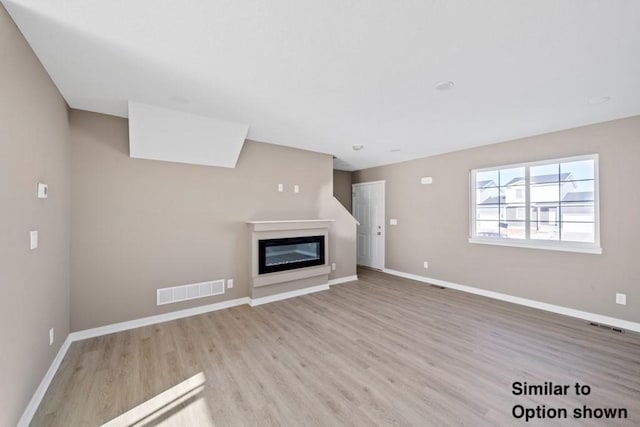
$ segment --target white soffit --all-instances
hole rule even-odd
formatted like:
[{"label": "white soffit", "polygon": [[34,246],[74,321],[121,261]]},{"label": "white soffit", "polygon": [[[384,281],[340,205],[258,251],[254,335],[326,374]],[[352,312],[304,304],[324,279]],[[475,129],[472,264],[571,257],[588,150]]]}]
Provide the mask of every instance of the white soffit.
[{"label": "white soffit", "polygon": [[248,125],[241,124],[170,109],[129,101],[128,105],[130,157],[135,158],[234,168],[248,132]]}]

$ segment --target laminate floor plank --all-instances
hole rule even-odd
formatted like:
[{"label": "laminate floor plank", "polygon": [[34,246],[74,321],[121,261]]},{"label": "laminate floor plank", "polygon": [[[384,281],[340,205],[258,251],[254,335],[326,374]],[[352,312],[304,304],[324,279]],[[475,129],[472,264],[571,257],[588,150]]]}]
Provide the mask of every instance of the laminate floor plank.
[{"label": "laminate floor plank", "polygon": [[[327,291],[255,307],[241,306],[73,343],[33,419],[32,426],[187,426],[495,426],[526,424],[513,416],[512,408],[566,408],[569,418],[536,418],[526,425],[640,426],[640,334],[629,332],[621,334],[589,326],[588,322],[484,297],[437,287],[361,268],[358,281],[337,285]],[[512,384],[517,381],[538,384],[571,385],[567,396],[513,395]],[[590,408],[626,408],[627,418],[613,420],[572,418],[574,407],[582,411],[585,405]],[[592,386],[590,395],[577,396],[573,389],[576,382]]]}]

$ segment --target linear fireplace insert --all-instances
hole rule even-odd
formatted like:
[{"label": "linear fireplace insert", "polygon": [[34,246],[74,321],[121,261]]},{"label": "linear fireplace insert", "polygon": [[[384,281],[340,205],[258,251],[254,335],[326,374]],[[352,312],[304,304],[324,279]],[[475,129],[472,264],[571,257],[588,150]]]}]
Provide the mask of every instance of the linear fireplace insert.
[{"label": "linear fireplace insert", "polygon": [[324,235],[318,236],[309,236],[289,238],[283,238],[260,240],[258,242],[258,248],[259,274],[263,274],[320,265],[325,265],[325,246]]}]

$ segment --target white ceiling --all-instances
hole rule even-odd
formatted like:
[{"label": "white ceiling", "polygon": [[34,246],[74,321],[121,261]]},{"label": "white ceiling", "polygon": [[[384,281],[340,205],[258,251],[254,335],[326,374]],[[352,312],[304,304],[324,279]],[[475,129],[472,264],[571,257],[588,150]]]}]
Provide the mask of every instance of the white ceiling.
[{"label": "white ceiling", "polygon": [[[128,100],[171,108],[250,125],[249,139],[334,154],[336,168],[353,170],[640,114],[640,1],[632,0],[402,0],[193,0],[181,2],[173,0],[2,0],[71,107],[126,117]],[[455,81],[454,90],[439,92],[433,86],[443,80]],[[590,104],[590,98],[611,96],[609,103]],[[362,151],[352,151],[352,144],[364,144]]]}]

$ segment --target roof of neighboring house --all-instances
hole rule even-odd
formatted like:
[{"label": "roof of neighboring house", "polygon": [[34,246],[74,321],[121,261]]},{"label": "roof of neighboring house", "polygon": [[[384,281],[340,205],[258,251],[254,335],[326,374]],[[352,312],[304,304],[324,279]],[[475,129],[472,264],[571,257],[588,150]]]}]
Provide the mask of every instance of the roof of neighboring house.
[{"label": "roof of neighboring house", "polygon": [[594,193],[592,192],[568,192],[562,200],[564,202],[572,202],[593,201],[594,199]]},{"label": "roof of neighboring house", "polygon": [[498,203],[504,204],[505,202],[505,196],[501,194],[500,196],[495,196],[489,197],[478,204],[482,205],[495,204],[500,204]]},{"label": "roof of neighboring house", "polygon": [[477,182],[477,188],[493,187],[497,187],[497,185],[495,181],[493,180],[483,180]]},{"label": "roof of neighboring house", "polygon": [[[557,177],[559,176],[555,174],[550,174],[546,175],[530,176],[530,184],[549,183],[558,182]],[[517,177],[508,182],[505,186],[515,185],[516,183],[520,183],[524,184],[524,177]],[[571,175],[570,171],[569,173],[564,173],[560,175],[560,181],[567,181]]]},{"label": "roof of neighboring house", "polygon": [[[587,192],[569,192],[563,197],[562,202],[588,202],[594,200],[594,192],[585,191]],[[487,198],[483,200],[478,203],[480,205],[499,204],[505,204],[506,200],[505,195],[501,194],[498,196],[492,196]]]}]

